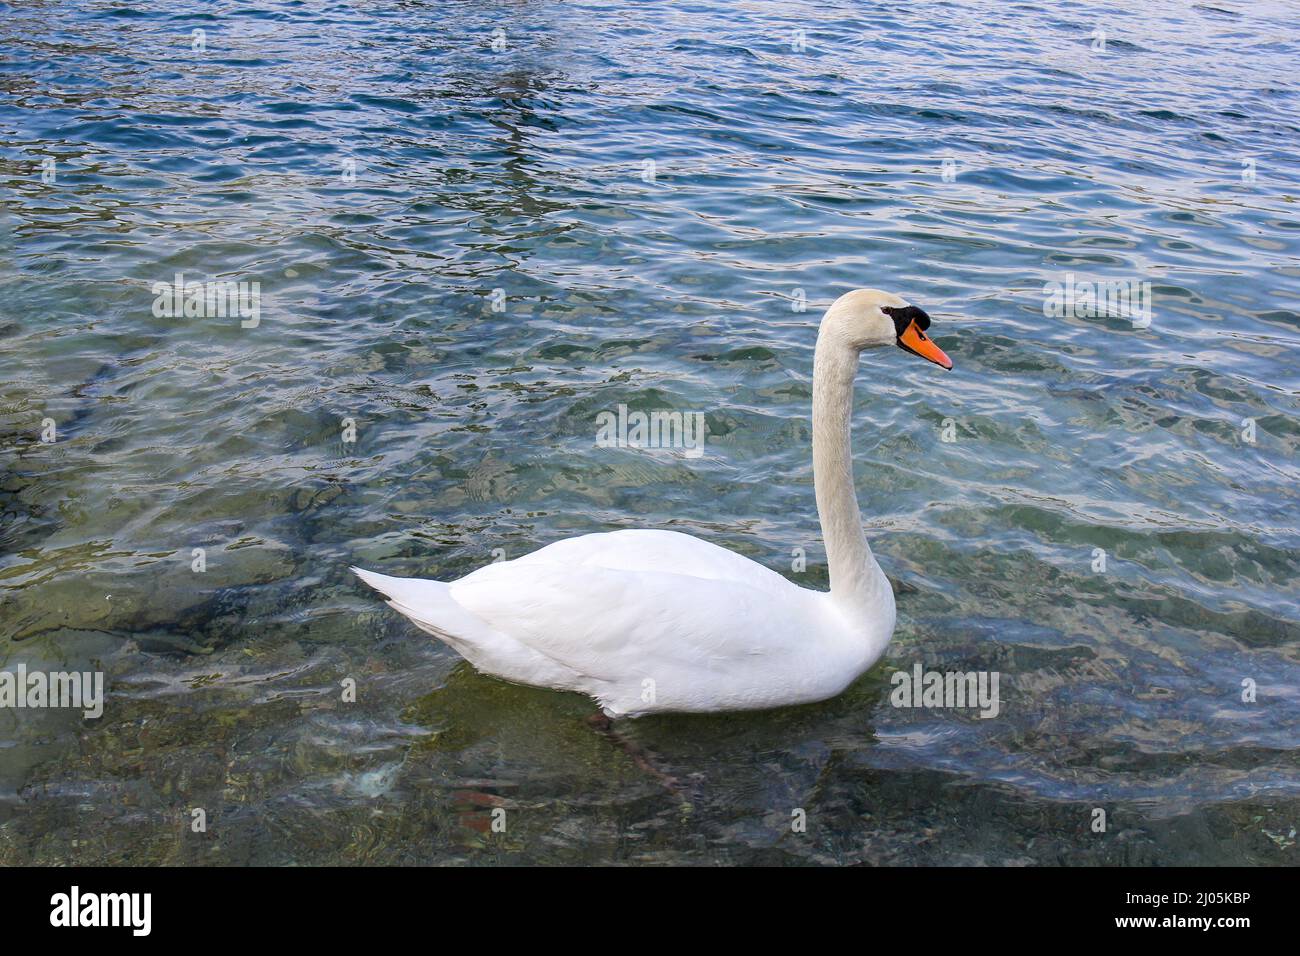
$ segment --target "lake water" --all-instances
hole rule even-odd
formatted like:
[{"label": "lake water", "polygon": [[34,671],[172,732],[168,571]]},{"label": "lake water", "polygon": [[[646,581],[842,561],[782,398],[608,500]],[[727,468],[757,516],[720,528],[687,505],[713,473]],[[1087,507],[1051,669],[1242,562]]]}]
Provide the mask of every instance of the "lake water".
[{"label": "lake water", "polygon": [[[0,2],[0,170],[0,644],[4,668],[104,672],[104,715],[52,708],[0,710],[0,863],[621,863],[1295,864],[1300,813],[1300,426],[1300,30],[1294,5],[1238,2],[1028,3],[180,2],[139,4]],[[854,432],[859,497],[879,561],[898,586],[899,625],[885,660],[836,700],[786,711],[625,721],[613,737],[588,726],[589,700],[485,678],[377,600],[347,566],[446,579],[578,533],[626,527],[678,528],[738,551],[812,588],[827,584],[811,485],[809,407],[815,323],[837,294],[862,286],[893,290],[929,312],[952,374],[890,348],[863,355]],[[619,406],[703,413],[710,431],[702,455],[598,446],[596,417]],[[891,706],[892,674],[922,668],[1000,674],[1000,713]],[[170,315],[154,301],[175,277],[257,283],[257,315]],[[1099,281],[1150,297],[1150,312],[1044,308],[1050,285]]]}]

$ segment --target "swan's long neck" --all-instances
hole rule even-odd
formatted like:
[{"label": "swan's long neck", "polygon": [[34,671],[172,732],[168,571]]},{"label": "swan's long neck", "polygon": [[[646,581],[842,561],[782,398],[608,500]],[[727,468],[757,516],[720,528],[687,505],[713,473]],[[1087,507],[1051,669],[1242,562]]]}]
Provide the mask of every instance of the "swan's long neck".
[{"label": "swan's long neck", "polygon": [[818,337],[814,361],[812,423],[815,496],[828,559],[831,594],[836,603],[855,612],[870,613],[881,604],[881,588],[890,589],[865,538],[854,485],[850,435],[852,412],[853,384],[859,355],[824,323]]}]

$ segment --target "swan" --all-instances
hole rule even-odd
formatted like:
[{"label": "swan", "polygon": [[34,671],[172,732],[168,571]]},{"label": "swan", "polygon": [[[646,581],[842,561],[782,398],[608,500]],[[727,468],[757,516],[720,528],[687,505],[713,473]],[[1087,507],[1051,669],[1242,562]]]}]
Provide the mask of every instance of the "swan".
[{"label": "swan", "polygon": [[953,363],[926,334],[931,318],[895,294],[863,288],[838,297],[821,319],[813,361],[812,442],[815,497],[829,564],[830,592],[801,588],[763,565],[688,534],[664,530],[619,530],[564,539],[514,560],[490,564],[453,582],[393,577],[357,568],[351,569],[419,628],[446,643],[483,672],[512,682],[585,694],[595,699],[608,719],[654,713],[753,710],[821,701],[837,695],[880,658],[892,636],[896,616],[893,592],[866,539],[855,493],[850,443],[853,381],[861,351],[892,344],[950,370]]}]

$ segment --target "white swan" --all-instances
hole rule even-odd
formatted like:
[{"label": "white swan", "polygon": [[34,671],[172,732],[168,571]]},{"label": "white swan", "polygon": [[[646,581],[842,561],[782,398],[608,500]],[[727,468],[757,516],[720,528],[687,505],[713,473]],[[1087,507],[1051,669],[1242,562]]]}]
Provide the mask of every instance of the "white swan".
[{"label": "white swan", "polygon": [[925,334],[930,317],[893,294],[859,289],[838,298],[822,318],[814,359],[812,423],[815,496],[829,563],[830,592],[799,588],[769,568],[688,534],[661,530],[622,530],[562,540],[516,560],[490,564],[454,582],[392,577],[354,568],[361,579],[388,597],[391,606],[463,655],[479,670],[513,682],[584,693],[596,699],[608,717],[636,716],[654,712],[712,712],[766,708],[819,701],[835,696],[880,658],[896,625],[894,595],[865,538],[854,489],[850,443],[853,379],[861,350],[894,344],[951,370],[949,358]]}]

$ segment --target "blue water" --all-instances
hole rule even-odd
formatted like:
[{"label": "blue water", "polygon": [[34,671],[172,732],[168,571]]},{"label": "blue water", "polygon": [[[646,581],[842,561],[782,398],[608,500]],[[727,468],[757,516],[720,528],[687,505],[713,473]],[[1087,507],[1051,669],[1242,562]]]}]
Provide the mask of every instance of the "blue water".
[{"label": "blue water", "polygon": [[[1300,539],[1297,476],[1300,321],[1300,22],[1291,3],[902,3],[76,3],[0,2],[0,638],[4,667],[104,671],[108,698],[99,720],[68,710],[0,710],[0,863],[626,863],[1295,864],[1300,813]],[[898,588],[899,625],[886,659],[839,699],[763,714],[646,718],[601,734],[586,723],[589,701],[485,678],[376,600],[346,567],[449,579],[573,534],[622,527],[675,527],[736,550],[812,588],[827,584],[811,484],[808,413],[815,324],[833,298],[854,287],[888,288],[929,312],[953,374],[891,349],[864,355],[854,422],[858,493],[876,554]],[[619,406],[704,413],[710,434],[702,456],[597,446],[596,416]],[[1001,673],[1000,714],[891,706],[891,674],[924,668]],[[154,315],[155,285],[185,279],[259,282],[259,318]],[[1113,314],[1044,315],[1045,287],[1071,278],[1151,285],[1150,326]]]}]

